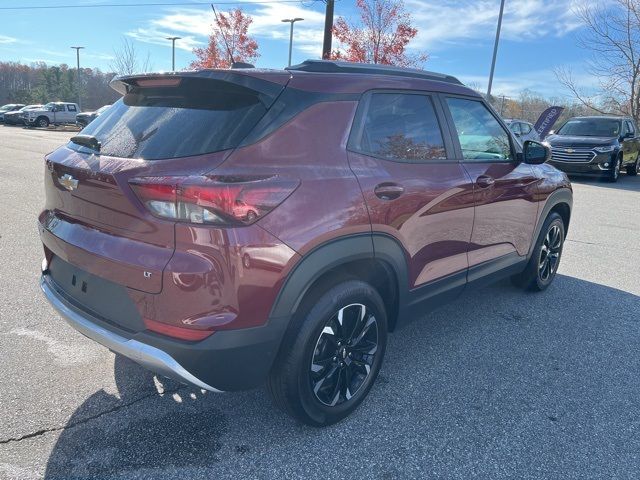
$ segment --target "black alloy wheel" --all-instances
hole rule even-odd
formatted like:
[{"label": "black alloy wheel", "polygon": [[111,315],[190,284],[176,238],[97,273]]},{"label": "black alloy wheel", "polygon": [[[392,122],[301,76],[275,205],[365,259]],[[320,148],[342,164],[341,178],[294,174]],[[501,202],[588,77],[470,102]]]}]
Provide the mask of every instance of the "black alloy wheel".
[{"label": "black alloy wheel", "polygon": [[386,348],[388,329],[386,307],[378,291],[368,283],[355,279],[328,277],[304,296],[301,306],[295,314],[268,378],[267,387],[276,405],[303,423],[317,427],[321,427],[333,424],[348,416],[360,406],[373,386],[382,365]]},{"label": "black alloy wheel", "polygon": [[559,225],[552,225],[547,234],[540,250],[538,269],[540,280],[546,283],[556,272],[558,267],[563,244],[563,235]]},{"label": "black alloy wheel", "polygon": [[323,404],[332,407],[348,401],[357,393],[369,375],[378,349],[378,325],[375,315],[362,304],[352,304],[343,307],[330,318],[317,339],[310,367],[311,372],[310,377],[312,389],[317,400]]},{"label": "black alloy wheel", "polygon": [[566,227],[563,218],[556,212],[552,212],[545,220],[535,245],[526,266],[522,272],[511,277],[512,282],[515,286],[532,291],[542,291],[549,287],[553,282],[556,276],[561,259],[566,232]]}]

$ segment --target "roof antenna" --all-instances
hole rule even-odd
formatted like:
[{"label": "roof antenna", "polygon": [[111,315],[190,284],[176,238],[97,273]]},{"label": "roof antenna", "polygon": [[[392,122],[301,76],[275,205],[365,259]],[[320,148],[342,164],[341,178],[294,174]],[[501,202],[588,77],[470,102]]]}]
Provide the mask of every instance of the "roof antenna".
[{"label": "roof antenna", "polygon": [[219,28],[229,56],[231,61],[230,69],[239,68],[254,68],[254,65],[248,63],[242,62],[236,62],[233,57],[230,47],[220,25],[217,13],[213,4],[210,4],[214,14],[218,28]]},{"label": "roof antenna", "polygon": [[222,29],[220,26],[220,24],[217,13],[213,4],[210,4],[214,14],[216,22],[217,25],[220,30],[223,39],[229,56],[231,61],[231,69],[235,63],[232,53],[226,38]]}]

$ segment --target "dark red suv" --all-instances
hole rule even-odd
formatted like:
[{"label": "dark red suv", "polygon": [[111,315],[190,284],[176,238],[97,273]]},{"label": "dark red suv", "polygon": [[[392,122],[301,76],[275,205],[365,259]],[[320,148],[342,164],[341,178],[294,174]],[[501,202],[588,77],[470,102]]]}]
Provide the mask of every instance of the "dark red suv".
[{"label": "dark red suv", "polygon": [[572,209],[572,190],[566,176],[548,164],[549,148],[534,142],[518,143],[484,99],[452,77],[418,70],[309,60],[286,70],[232,69],[121,77],[112,83],[124,96],[66,145],[46,156],[46,205],[38,220],[45,254],[41,284],[44,294],[70,324],[88,337],[156,372],[210,391],[233,391],[267,384],[278,406],[305,423],[321,426],[336,422],[354,410],[368,393],[380,369],[389,332],[471,287],[509,275],[521,287],[542,291],[554,280]]}]

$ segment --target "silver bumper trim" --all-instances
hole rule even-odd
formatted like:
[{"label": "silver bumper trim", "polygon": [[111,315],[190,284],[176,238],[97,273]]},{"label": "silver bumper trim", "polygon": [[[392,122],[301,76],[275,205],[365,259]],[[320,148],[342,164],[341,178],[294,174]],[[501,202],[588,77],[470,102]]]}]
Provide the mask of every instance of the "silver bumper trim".
[{"label": "silver bumper trim", "polygon": [[90,317],[80,314],[68,306],[66,302],[55,292],[43,275],[40,282],[41,289],[49,302],[71,326],[87,337],[97,342],[115,352],[127,357],[152,371],[184,383],[190,384],[203,389],[214,392],[223,392],[201,381],[189,372],[172,357],[167,353],[157,348],[133,339],[127,339],[108,330],[89,320]]}]

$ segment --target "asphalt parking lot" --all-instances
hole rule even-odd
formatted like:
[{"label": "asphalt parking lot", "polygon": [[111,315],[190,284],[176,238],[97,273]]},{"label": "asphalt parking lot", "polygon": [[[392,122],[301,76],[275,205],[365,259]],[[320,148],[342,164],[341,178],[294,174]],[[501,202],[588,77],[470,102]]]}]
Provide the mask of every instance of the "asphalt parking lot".
[{"label": "asphalt parking lot", "polygon": [[574,182],[576,207],[556,284],[543,294],[526,294],[505,282],[470,293],[391,336],[385,363],[375,388],[357,413],[340,424],[321,430],[300,426],[275,409],[264,389],[234,394],[209,394],[159,378],[81,336],[60,319],[40,294],[38,282],[42,251],[37,235],[36,216],[43,203],[43,155],[68,139],[71,133],[0,126],[0,359],[0,478],[381,478],[563,478],[639,478],[640,469],[640,178],[623,175],[618,185],[582,180]]}]

